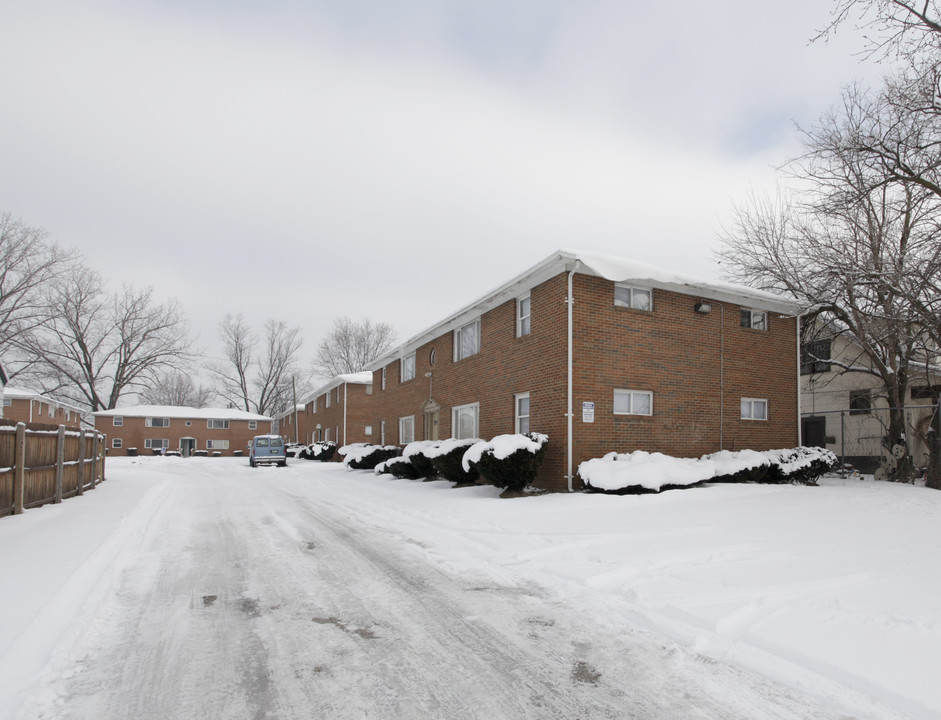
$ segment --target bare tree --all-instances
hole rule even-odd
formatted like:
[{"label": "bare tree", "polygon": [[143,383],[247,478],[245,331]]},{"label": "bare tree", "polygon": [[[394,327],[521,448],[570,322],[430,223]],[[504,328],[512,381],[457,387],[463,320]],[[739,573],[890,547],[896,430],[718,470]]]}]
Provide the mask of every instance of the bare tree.
[{"label": "bare tree", "polygon": [[[277,414],[291,406],[292,400],[292,379],[299,375],[299,353],[302,343],[300,328],[292,328],[282,321],[269,320],[265,322],[263,335],[259,336],[248,325],[240,313],[236,318],[228,314],[220,324],[219,333],[223,348],[224,358],[208,366],[216,393],[228,404],[248,411],[266,415]],[[302,378],[302,388],[306,389],[306,378]]]},{"label": "bare tree", "polygon": [[214,394],[211,389],[197,384],[190,373],[178,371],[172,371],[159,376],[151,387],[147,388],[140,393],[141,400],[146,404],[202,408],[210,406]]},{"label": "bare tree", "polygon": [[[804,134],[806,153],[788,166],[796,188],[775,201],[758,197],[737,211],[732,228],[724,234],[720,257],[729,278],[796,296],[815,312],[822,326],[847,334],[861,351],[858,358],[828,361],[845,372],[870,374],[878,378],[891,411],[888,432],[890,444],[907,445],[903,408],[912,376],[924,356],[926,334],[908,290],[925,265],[937,261],[939,197],[918,184],[878,182],[879,173],[866,154],[845,141],[858,117],[852,111],[860,106],[859,97],[849,89],[843,111],[826,115],[818,126]],[[898,477],[911,473],[911,460],[899,464]]]},{"label": "bare tree", "polygon": [[328,335],[320,342],[314,364],[315,372],[322,377],[331,378],[341,374],[360,372],[371,362],[391,350],[396,339],[396,334],[393,326],[383,323],[373,324],[368,318],[355,323],[348,317],[344,316],[336,319]]},{"label": "bare tree", "polygon": [[46,307],[42,291],[43,287],[66,271],[76,259],[75,253],[66,251],[50,240],[47,233],[41,228],[28,225],[6,212],[0,215],[0,344],[5,345],[37,324],[42,319]]},{"label": "bare tree", "polygon": [[20,352],[35,359],[28,371],[29,377],[49,395],[97,410],[114,408],[123,394],[145,390],[153,385],[160,372],[178,367],[188,359],[190,343],[186,321],[176,300],[156,303],[151,288],[138,290],[128,285],[110,295],[106,292],[100,275],[83,266],[75,266],[66,274],[47,284],[43,316],[36,327],[18,337],[13,343]]}]

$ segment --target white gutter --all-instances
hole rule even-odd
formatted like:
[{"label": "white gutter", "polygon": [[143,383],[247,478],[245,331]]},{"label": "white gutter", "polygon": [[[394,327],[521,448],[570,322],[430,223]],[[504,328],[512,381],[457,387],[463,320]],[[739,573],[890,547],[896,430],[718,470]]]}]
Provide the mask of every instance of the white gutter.
[{"label": "white gutter", "polygon": [[573,277],[578,267],[581,263],[577,260],[568,274],[568,291],[566,300],[567,308],[567,411],[566,415],[567,421],[567,475],[568,491],[573,492],[573,363],[573,307],[574,303],[573,292]]}]

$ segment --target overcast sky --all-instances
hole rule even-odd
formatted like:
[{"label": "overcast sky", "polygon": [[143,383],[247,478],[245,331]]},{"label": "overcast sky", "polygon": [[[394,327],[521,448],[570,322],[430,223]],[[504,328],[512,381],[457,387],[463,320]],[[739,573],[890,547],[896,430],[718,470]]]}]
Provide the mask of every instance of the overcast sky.
[{"label": "overcast sky", "polygon": [[719,278],[710,253],[735,201],[773,181],[773,169],[798,147],[793,122],[810,123],[836,100],[842,84],[877,73],[853,54],[862,44],[847,31],[827,45],[808,41],[827,22],[832,4],[824,0],[639,2],[580,0],[0,0],[0,208],[50,231],[62,244],[78,246],[116,287],[126,281],[180,299],[203,348],[216,351],[216,325],[226,312],[242,312],[257,327],[269,316],[303,326],[307,358],[336,315],[391,322],[404,340],[562,247],[616,254],[709,279]]}]

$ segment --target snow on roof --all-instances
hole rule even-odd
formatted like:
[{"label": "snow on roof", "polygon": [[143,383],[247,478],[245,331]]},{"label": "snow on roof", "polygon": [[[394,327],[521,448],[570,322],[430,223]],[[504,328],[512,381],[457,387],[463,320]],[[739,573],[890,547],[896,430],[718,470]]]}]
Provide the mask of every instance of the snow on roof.
[{"label": "snow on roof", "polygon": [[94,416],[111,417],[115,416],[126,417],[163,417],[185,419],[218,419],[271,421],[271,417],[230,408],[198,408],[178,406],[140,405],[95,412]]},{"label": "snow on roof", "polygon": [[323,394],[330,391],[343,384],[353,384],[368,385],[372,384],[373,375],[371,371],[363,371],[361,372],[337,375],[325,384],[307,395],[302,402],[298,402],[301,410],[306,404]]},{"label": "snow on roof", "polygon": [[507,301],[523,295],[533,287],[561,273],[570,271],[600,277],[615,282],[634,282],[650,287],[686,294],[692,297],[736,304],[788,315],[797,315],[807,309],[795,300],[757,289],[730,284],[705,281],[620,257],[569,249],[561,249],[517,276],[477,299],[433,326],[414,336],[385,355],[368,365],[367,369],[374,370],[406,355],[425,343],[462,325]]},{"label": "snow on roof", "polygon": [[56,400],[39,392],[31,390],[7,385],[3,389],[2,394],[4,398],[17,399],[30,399],[39,400],[57,407],[65,408],[80,413],[87,413],[88,409],[83,409],[69,403]]}]

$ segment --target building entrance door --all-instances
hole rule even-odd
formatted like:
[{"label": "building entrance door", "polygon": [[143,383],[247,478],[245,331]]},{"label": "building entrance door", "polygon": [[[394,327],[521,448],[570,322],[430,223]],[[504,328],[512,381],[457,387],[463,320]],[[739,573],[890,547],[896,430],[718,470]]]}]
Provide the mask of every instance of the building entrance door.
[{"label": "building entrance door", "polygon": [[424,422],[424,440],[431,441],[439,441],[439,429],[440,407],[435,401],[429,399],[423,404]]},{"label": "building entrance door", "polygon": [[193,453],[196,447],[196,439],[191,437],[185,437],[180,439],[180,448],[182,457],[190,457]]}]

